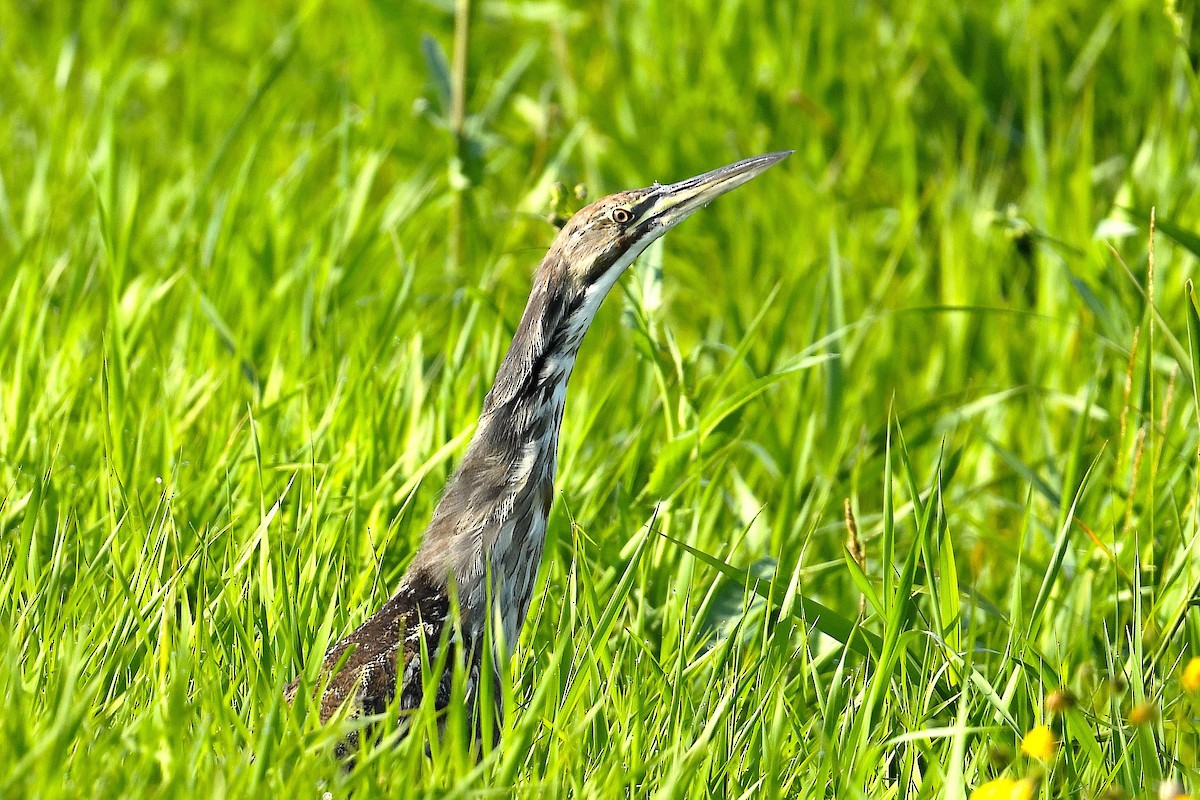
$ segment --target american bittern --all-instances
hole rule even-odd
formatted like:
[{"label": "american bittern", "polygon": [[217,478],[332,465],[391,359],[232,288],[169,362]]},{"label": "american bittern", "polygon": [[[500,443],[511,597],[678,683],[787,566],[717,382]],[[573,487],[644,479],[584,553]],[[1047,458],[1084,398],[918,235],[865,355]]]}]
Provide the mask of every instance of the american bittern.
[{"label": "american bittern", "polygon": [[[465,661],[468,709],[473,716],[480,679],[485,626],[489,616],[500,621],[503,641],[511,655],[527,611],[541,558],[556,469],[558,441],[568,383],[580,344],[605,296],[626,268],[654,241],[712,199],[747,182],[790,154],[787,150],[755,157],[670,185],[659,185],[610,195],[577,212],[563,228],[535,274],[527,306],[489,394],[465,456],[438,504],[419,550],[394,595],[381,609],[330,649],[322,664],[320,710],[322,723],[347,704],[349,716],[384,713],[397,698],[401,734],[407,730],[406,713],[421,705],[424,670],[433,669],[439,644],[448,642]],[[441,709],[450,701],[453,658],[443,658],[444,672],[437,680],[436,705]],[[285,690],[286,700],[292,702],[300,686],[299,678]],[[451,595],[457,598],[458,619],[451,619]]]}]

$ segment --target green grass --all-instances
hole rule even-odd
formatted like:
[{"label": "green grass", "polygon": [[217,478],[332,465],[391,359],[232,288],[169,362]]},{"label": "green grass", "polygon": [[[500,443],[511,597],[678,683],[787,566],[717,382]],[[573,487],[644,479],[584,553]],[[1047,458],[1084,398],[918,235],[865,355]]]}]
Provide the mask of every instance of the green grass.
[{"label": "green grass", "polygon": [[[993,777],[1040,775],[1039,797],[1150,795],[1171,775],[1200,794],[1200,697],[1181,688],[1180,665],[1200,653],[1200,512],[1197,505],[1200,327],[1184,287],[1200,255],[1198,38],[1191,13],[1156,0],[904,4],[744,2],[310,2],[296,12],[257,3],[81,4],[0,0],[0,641],[0,797],[376,796],[959,797]],[[561,478],[537,594],[514,661],[504,743],[477,763],[453,735],[369,749],[348,774],[326,755],[340,731],[281,705],[281,687],[384,601],[413,554],[522,309],[531,271],[555,232],[545,220],[557,181],[591,195],[685,177],[747,155],[795,147],[790,160],[696,216],[649,253],[600,312],[573,378],[561,445]],[[1063,745],[1046,768],[1018,753],[1021,735],[1045,721]],[[455,5],[471,12],[466,60],[455,62]],[[866,565],[846,554],[845,500],[856,520]],[[1059,717],[1046,704],[1060,687],[1080,698]],[[1149,271],[1149,208],[1161,222]],[[1128,723],[1139,704],[1156,710],[1146,725]]]}]

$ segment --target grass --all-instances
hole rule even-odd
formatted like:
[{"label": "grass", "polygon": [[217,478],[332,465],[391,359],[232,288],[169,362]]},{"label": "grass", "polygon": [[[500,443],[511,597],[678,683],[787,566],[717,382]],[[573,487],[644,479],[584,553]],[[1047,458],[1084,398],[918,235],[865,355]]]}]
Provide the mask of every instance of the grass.
[{"label": "grass", "polygon": [[[1037,797],[1151,796],[1168,777],[1200,794],[1200,697],[1180,684],[1182,665],[1200,653],[1197,437],[1200,322],[1184,285],[1200,257],[1197,42],[1191,10],[1154,0],[908,4],[446,2],[422,4],[66,4],[0,0],[0,568],[0,797],[376,796],[959,797],[997,777],[1037,779]],[[561,478],[537,594],[513,664],[504,744],[478,761],[450,735],[369,749],[348,774],[326,755],[340,732],[281,706],[281,687],[383,601],[402,573],[474,420],[524,303],[530,272],[550,240],[554,183],[600,193],[694,174],[744,156],[789,147],[790,161],[688,222],[647,255],[602,310],[573,377],[561,448]],[[1019,751],[1023,735],[1045,722],[1059,747],[1045,764]],[[846,502],[864,558],[848,555]]]}]

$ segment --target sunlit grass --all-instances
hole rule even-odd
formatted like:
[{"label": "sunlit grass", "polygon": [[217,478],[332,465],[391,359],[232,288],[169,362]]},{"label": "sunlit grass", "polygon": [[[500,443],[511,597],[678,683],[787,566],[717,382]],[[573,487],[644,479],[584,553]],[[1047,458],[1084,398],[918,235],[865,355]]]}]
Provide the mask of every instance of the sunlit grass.
[{"label": "sunlit grass", "polygon": [[[114,7],[0,2],[0,637],[0,797],[373,795],[671,797],[1110,797],[1200,792],[1200,528],[1197,495],[1200,323],[1184,286],[1200,255],[1193,20],[1161,2],[926,5],[747,3],[472,3],[466,73],[455,69],[453,5],[311,3],[294,13],[254,4]],[[320,728],[307,708],[283,706],[281,688],[386,599],[415,550],[438,493],[470,437],[482,399],[524,304],[530,272],[555,233],[545,217],[580,183],[590,195],[684,177],[743,156],[795,147],[789,161],[697,215],[650,251],[602,309],[573,376],[561,447],[560,479],[538,591],[510,672],[503,745],[478,757],[423,711],[410,738],[369,744],[348,773],[327,756],[347,724]],[[1151,269],[1150,207],[1158,224]]]}]

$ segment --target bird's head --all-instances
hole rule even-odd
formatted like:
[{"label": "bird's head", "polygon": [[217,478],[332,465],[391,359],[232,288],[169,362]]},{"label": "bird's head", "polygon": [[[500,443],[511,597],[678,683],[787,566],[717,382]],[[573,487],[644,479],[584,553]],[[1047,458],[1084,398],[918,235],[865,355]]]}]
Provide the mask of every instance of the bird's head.
[{"label": "bird's head", "polygon": [[603,198],[577,212],[562,229],[534,277],[527,307],[485,406],[485,413],[521,397],[528,390],[540,369],[549,380],[537,384],[552,387],[568,377],[578,348],[602,301],[623,272],[654,240],[715,198],[751,180],[793,152],[783,151],[747,159],[679,182],[617,193]]},{"label": "bird's head", "polygon": [[603,299],[627,267],[655,240],[713,199],[749,181],[793,152],[781,151],[751,158],[675,183],[621,192],[600,199],[574,214],[559,234],[535,279],[535,293],[539,287],[552,291],[567,312],[564,316],[586,329]]}]

